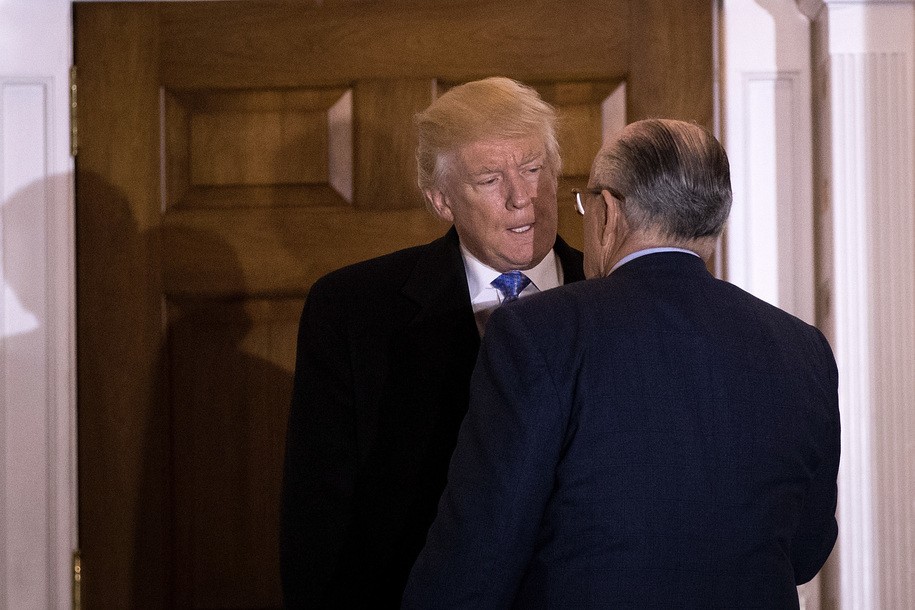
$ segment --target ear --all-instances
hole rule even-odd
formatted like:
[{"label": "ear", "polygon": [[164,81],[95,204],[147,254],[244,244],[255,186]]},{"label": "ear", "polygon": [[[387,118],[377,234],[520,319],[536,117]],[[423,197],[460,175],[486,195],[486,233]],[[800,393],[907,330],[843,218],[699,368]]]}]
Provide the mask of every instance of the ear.
[{"label": "ear", "polygon": [[423,193],[430,203],[433,210],[438,217],[448,222],[454,222],[454,217],[448,197],[441,190],[435,189],[426,189]]},{"label": "ear", "polygon": [[605,221],[601,237],[601,249],[604,256],[603,260],[608,261],[613,259],[626,240],[629,233],[629,226],[621,208],[622,203],[606,190],[601,192],[604,205]]}]

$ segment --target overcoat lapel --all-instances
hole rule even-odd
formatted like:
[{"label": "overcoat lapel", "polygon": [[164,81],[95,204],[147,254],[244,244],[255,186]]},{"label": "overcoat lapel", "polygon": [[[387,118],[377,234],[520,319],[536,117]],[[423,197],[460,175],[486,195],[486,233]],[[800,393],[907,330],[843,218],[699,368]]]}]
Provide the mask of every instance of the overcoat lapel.
[{"label": "overcoat lapel", "polygon": [[[442,239],[430,245],[430,249],[417,263],[402,291],[405,297],[413,301],[418,307],[415,315],[405,327],[401,337],[395,338],[392,356],[400,360],[398,365],[427,397],[445,405],[449,412],[445,417],[463,419],[463,412],[453,413],[455,404],[462,400],[466,406],[467,396],[466,381],[475,363],[480,341],[472,308],[456,230],[452,227]],[[422,406],[427,416],[432,415],[443,405],[427,404]]]}]

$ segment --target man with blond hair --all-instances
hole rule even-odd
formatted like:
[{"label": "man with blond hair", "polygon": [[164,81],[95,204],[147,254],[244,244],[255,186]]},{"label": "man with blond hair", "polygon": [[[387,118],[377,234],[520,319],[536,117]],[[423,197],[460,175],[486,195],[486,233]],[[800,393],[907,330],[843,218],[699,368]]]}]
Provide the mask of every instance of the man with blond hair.
[{"label": "man with blond hair", "polygon": [[288,430],[282,504],[281,565],[286,607],[397,607],[411,566],[422,546],[445,483],[447,467],[467,405],[469,381],[488,314],[500,304],[583,278],[581,255],[557,237],[556,189],[561,163],[555,132],[555,111],[530,88],[507,78],[488,78],[452,88],[417,116],[419,184],[431,212],[454,226],[436,241],[341,269],[322,278],[311,289],[301,318],[293,396]]},{"label": "man with blond hair", "polygon": [[500,308],[490,319],[472,381],[470,407],[460,432],[437,517],[410,578],[403,604],[404,608],[799,608],[796,586],[813,578],[829,555],[838,534],[835,516],[840,438],[836,365],[828,342],[817,329],[709,274],[706,265],[732,205],[728,163],[724,149],[710,133],[694,124],[666,119],[634,122],[597,154],[588,188],[576,193],[585,226],[585,281]]}]

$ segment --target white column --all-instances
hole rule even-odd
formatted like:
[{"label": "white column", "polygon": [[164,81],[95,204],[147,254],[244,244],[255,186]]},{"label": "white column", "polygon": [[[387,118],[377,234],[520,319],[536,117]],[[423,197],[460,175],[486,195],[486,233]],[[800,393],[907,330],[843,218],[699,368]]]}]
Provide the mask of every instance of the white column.
[{"label": "white column", "polygon": [[915,196],[913,192],[913,148],[915,144],[913,90],[913,51],[915,47],[915,8],[912,1],[825,1],[818,18],[825,19],[826,74],[829,93],[825,122],[828,140],[824,144],[824,204],[831,209],[831,306],[828,312],[834,323],[834,345],[839,366],[843,448],[839,486],[838,605],[843,608],[908,608],[915,599],[915,351]]},{"label": "white column", "polygon": [[729,155],[734,201],[726,235],[725,256],[725,277],[731,282],[811,323],[814,318],[814,270],[813,239],[810,32],[809,22],[793,2],[786,0],[724,0],[721,24],[724,86],[723,141]]},{"label": "white column", "polygon": [[71,61],[71,24],[69,0],[0,0],[0,609],[70,608],[71,558],[76,542],[75,408],[73,315],[74,309],[72,163],[69,155],[68,74]]}]

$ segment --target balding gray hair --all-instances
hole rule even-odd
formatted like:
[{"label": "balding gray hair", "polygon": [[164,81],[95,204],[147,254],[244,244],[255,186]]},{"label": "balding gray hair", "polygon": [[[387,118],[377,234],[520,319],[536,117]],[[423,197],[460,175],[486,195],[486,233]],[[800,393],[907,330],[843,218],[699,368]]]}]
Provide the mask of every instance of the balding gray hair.
[{"label": "balding gray hair", "polygon": [[732,200],[728,159],[725,150],[714,136],[703,127],[689,122],[659,119],[647,119],[630,124],[615,142],[601,150],[594,164],[594,186],[606,188],[622,201],[621,210],[632,230],[656,232],[681,242],[720,235],[728,216]]}]

